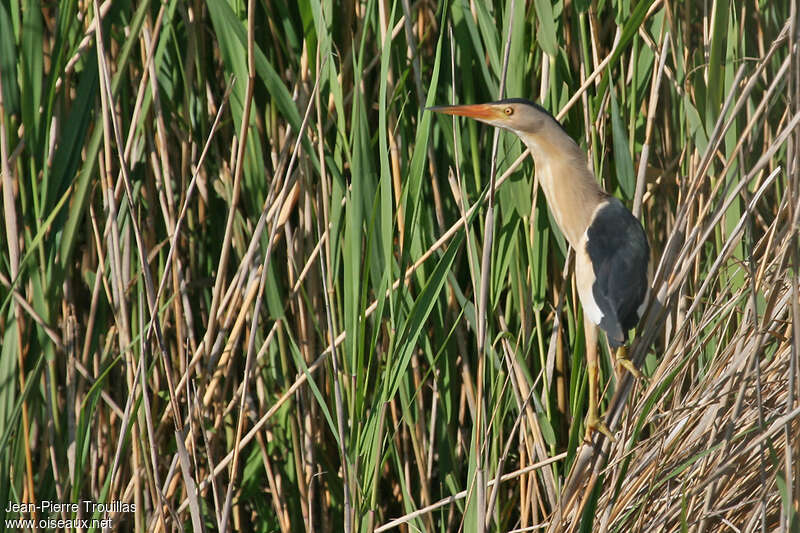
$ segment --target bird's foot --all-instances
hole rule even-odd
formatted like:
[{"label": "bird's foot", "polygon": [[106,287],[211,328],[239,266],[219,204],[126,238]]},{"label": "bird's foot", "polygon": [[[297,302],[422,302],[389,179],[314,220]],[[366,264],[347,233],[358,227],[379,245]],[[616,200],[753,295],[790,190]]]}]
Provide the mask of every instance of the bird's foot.
[{"label": "bird's foot", "polygon": [[646,383],[648,380],[636,367],[633,362],[629,357],[627,347],[623,346],[618,349],[615,355],[615,366],[620,366],[624,368],[637,379]]},{"label": "bird's foot", "polygon": [[616,442],[616,439],[611,431],[604,421],[603,418],[597,415],[596,411],[592,410],[591,409],[585,420],[585,425],[586,429],[585,440],[591,442],[592,432],[597,430],[613,442]]},{"label": "bird's foot", "polygon": [[619,358],[616,360],[616,364],[626,369],[630,373],[637,379],[644,382],[648,382],[648,379],[637,369],[632,361],[628,358]]}]

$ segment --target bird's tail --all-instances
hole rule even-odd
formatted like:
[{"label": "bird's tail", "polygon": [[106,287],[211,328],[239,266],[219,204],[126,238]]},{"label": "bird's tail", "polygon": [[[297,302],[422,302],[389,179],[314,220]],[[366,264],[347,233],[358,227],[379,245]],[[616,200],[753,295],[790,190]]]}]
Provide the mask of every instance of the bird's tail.
[{"label": "bird's tail", "polygon": [[623,331],[621,325],[618,320],[614,319],[611,317],[603,317],[603,319],[599,325],[606,333],[610,346],[615,349],[625,344],[626,340],[626,332]]}]

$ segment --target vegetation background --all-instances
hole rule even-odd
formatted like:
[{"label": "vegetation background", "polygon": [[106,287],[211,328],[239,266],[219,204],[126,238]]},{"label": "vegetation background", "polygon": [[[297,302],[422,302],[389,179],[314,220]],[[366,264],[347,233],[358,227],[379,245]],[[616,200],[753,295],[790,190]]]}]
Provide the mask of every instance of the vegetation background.
[{"label": "vegetation background", "polygon": [[[65,1],[3,0],[0,4],[0,147],[3,195],[0,270],[0,502],[124,502],[137,508],[107,514],[121,531],[482,531],[591,530],[628,531],[800,531],[800,316],[798,290],[800,59],[796,1],[565,0],[429,1],[390,0]],[[646,384],[617,381],[605,345],[602,349],[603,402],[618,438],[592,467],[593,484],[569,483],[569,472],[591,446],[583,444],[586,391],[583,330],[566,243],[550,218],[529,157],[515,138],[487,127],[424,112],[425,105],[492,101],[504,95],[529,97],[551,110],[585,149],[600,182],[640,216],[651,243],[654,289],[659,301],[636,332],[632,352],[650,378]],[[490,176],[496,171],[495,226],[485,224]],[[103,517],[82,512],[50,514],[51,518]]]}]

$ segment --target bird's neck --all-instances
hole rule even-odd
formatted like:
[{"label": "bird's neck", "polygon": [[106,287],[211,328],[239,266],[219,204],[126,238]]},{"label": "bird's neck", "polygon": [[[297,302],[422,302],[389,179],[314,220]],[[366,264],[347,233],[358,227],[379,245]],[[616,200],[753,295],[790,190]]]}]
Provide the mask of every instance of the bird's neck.
[{"label": "bird's neck", "polygon": [[607,196],[597,183],[588,166],[585,152],[558,125],[554,124],[535,135],[522,139],[530,149],[535,163],[537,177],[544,193],[549,207],[560,229],[573,248],[577,249],[580,241],[590,223],[594,211]]}]

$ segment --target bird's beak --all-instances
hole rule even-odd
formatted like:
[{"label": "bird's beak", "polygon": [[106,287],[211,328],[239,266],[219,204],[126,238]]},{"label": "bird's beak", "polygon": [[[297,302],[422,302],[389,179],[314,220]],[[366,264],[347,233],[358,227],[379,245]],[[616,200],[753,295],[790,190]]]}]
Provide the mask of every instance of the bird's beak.
[{"label": "bird's beak", "polygon": [[445,106],[436,106],[427,108],[427,110],[445,114],[469,117],[475,119],[486,122],[494,121],[503,116],[496,107],[490,104],[475,104],[473,105]]}]

